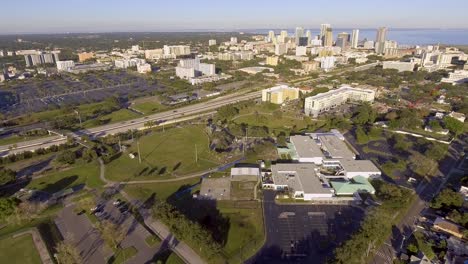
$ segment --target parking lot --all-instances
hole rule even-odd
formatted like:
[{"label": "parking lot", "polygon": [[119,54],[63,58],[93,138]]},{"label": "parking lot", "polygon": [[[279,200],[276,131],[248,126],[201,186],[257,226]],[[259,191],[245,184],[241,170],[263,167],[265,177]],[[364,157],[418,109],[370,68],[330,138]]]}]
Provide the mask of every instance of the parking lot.
[{"label": "parking lot", "polygon": [[364,216],[364,212],[361,208],[345,205],[328,205],[296,204],[292,205],[284,204],[276,204],[274,200],[276,193],[273,191],[264,191],[264,210],[267,240],[263,248],[247,263],[323,263],[330,259],[333,255],[333,251],[336,246],[347,239],[351,233],[359,227],[359,223]]},{"label": "parking lot", "polygon": [[121,245],[122,248],[134,247],[138,251],[136,255],[130,258],[126,263],[128,264],[135,263],[135,264],[142,263],[149,263],[159,251],[159,245],[153,246],[149,246],[145,241],[151,235],[133,216],[129,211],[128,203],[114,204],[115,200],[111,200],[104,203],[102,208],[95,214],[100,221],[104,220],[108,220],[127,230],[126,236]]},{"label": "parking lot", "polygon": [[14,114],[18,115],[30,112],[38,112],[66,105],[74,105],[102,101],[112,96],[129,97],[133,98],[151,94],[156,91],[160,91],[163,89],[160,85],[148,83],[145,79],[123,72],[105,72],[103,73],[90,73],[83,77],[78,78],[72,75],[66,75],[54,80],[31,80],[12,86],[9,95],[2,95],[2,97],[8,96],[9,100],[2,100],[0,107],[2,113]]}]

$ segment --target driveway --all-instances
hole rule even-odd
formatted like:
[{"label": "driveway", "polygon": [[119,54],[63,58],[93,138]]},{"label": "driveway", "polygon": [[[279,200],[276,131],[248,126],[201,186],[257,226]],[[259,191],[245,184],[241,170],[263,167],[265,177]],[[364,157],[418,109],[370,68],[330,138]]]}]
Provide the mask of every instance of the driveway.
[{"label": "driveway", "polygon": [[104,241],[100,236],[99,231],[94,228],[91,222],[85,214],[77,215],[74,211],[75,205],[71,205],[65,207],[58,215],[55,222],[60,232],[65,239],[70,241],[79,251],[84,263],[97,264],[106,263],[107,259],[113,254],[111,250],[107,248]]}]

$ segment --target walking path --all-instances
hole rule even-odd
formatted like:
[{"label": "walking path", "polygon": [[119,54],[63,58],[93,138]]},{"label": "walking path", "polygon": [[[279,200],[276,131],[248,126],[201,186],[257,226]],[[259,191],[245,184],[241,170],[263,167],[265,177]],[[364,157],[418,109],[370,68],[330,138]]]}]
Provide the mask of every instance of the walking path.
[{"label": "walking path", "polygon": [[45,244],[41,237],[36,228],[31,228],[30,230],[26,231],[13,235],[13,239],[14,238],[24,235],[29,234],[31,235],[36,248],[40,256],[41,260],[43,264],[51,264],[55,263],[53,262]]}]

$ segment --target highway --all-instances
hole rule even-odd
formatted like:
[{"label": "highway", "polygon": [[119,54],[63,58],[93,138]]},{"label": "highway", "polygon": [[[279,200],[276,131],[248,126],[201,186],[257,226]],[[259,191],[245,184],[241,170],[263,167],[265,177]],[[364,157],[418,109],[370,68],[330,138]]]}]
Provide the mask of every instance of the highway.
[{"label": "highway", "polygon": [[[91,137],[102,137],[119,133],[126,132],[129,130],[136,130],[144,128],[147,122],[152,121],[157,125],[167,124],[185,121],[203,116],[214,113],[213,111],[225,105],[233,104],[238,102],[261,98],[261,91],[257,91],[244,94],[235,93],[215,98],[205,102],[187,105],[173,110],[162,112],[147,116],[122,122],[71,132],[66,136],[77,137],[87,135]],[[0,156],[2,157],[27,151],[34,151],[40,148],[47,148],[53,145],[59,145],[66,142],[67,137],[53,136],[35,140],[20,142],[3,146],[0,146]]]}]

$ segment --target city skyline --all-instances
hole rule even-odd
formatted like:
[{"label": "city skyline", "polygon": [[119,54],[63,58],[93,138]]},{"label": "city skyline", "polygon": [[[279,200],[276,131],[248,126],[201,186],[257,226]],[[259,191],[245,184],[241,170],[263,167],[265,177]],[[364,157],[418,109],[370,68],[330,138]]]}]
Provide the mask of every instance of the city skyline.
[{"label": "city skyline", "polygon": [[[269,28],[274,29],[302,27],[306,29],[315,29],[324,23],[329,23],[335,28],[376,28],[383,26],[390,28],[434,28],[463,29],[468,28],[468,17],[453,16],[451,9],[440,8],[429,1],[377,1],[363,0],[358,3],[338,0],[314,2],[299,0],[287,2],[271,1],[267,4],[243,0],[230,3],[215,3],[205,0],[198,1],[196,5],[186,0],[168,2],[137,0],[130,3],[121,0],[113,1],[111,9],[108,1],[96,2],[85,0],[73,3],[51,0],[38,2],[30,0],[24,0],[22,6],[12,2],[3,3],[2,8],[9,11],[4,13],[0,19],[0,34],[37,33],[100,32],[176,31],[229,31],[243,29],[260,29]],[[468,3],[451,0],[447,0],[444,5],[455,4],[458,10],[468,9]],[[437,13],[437,19],[427,15]],[[414,12],[416,7],[419,12]]]}]

